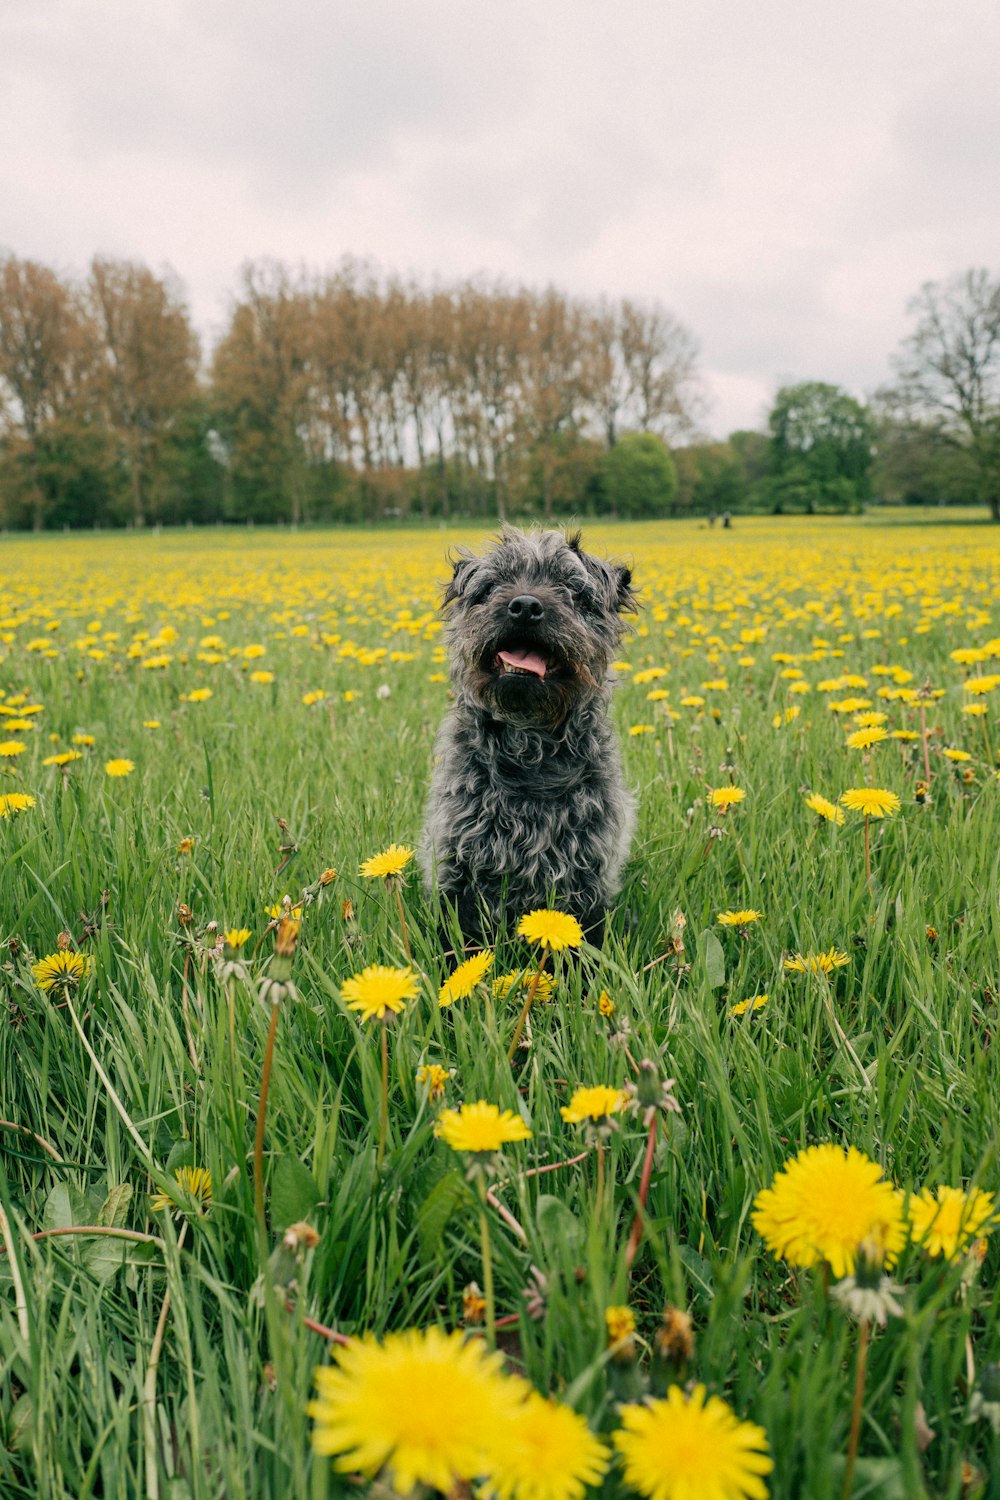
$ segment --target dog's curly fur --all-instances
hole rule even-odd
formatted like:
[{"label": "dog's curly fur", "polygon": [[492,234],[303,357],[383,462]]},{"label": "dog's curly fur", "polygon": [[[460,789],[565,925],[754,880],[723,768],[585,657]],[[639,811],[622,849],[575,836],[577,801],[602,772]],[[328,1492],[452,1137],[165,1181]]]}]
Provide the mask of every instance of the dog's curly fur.
[{"label": "dog's curly fur", "polygon": [[[578,536],[551,530],[524,532],[506,527],[485,555],[460,554],[444,597],[455,704],[440,729],[421,851],[426,882],[455,904],[465,937],[486,937],[525,912],[553,901],[579,918],[592,940],[599,940],[606,909],[617,894],[634,829],[634,799],[624,785],[617,739],[608,718],[610,667],[625,628],[621,614],[635,609],[630,570],[584,553]],[[538,653],[549,662],[545,676],[509,672],[498,654],[505,649]],[[532,618],[511,615],[527,597]]]}]

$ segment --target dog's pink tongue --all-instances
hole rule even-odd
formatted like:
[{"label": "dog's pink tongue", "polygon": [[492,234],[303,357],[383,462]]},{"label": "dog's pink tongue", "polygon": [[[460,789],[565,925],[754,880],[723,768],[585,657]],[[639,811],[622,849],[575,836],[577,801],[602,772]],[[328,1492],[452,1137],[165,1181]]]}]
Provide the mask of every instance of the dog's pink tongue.
[{"label": "dog's pink tongue", "polygon": [[547,663],[539,654],[531,652],[509,651],[501,650],[498,654],[501,660],[507,665],[522,669],[544,678],[546,673]]}]

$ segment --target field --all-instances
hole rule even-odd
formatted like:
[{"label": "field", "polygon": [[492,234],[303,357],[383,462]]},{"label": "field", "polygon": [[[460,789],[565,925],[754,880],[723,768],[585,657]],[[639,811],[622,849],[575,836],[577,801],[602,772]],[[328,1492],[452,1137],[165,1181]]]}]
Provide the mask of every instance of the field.
[{"label": "field", "polygon": [[[439,601],[454,533],[244,533],[3,540],[0,556],[0,1048],[0,1496],[318,1497],[366,1488],[407,1490],[407,1444],[443,1452],[442,1489],[489,1472],[494,1493],[515,1500],[577,1500],[588,1476],[604,1494],[645,1493],[666,1500],[1000,1495],[1000,1235],[992,1236],[1000,1122],[997,1010],[1000,987],[1000,527],[760,519],[725,532],[685,523],[589,528],[587,546],[631,560],[643,605],[615,670],[614,712],[641,815],[626,887],[602,949],[551,953],[510,935],[469,995],[438,1000],[451,969],[414,861],[389,878],[358,873],[372,855],[417,843],[435,730],[449,703]],[[494,1159],[452,1148],[439,1112],[482,1100],[511,1112],[514,1140]],[[352,978],[373,964],[412,970],[411,995],[383,1022],[349,1006]],[[356,1345],[353,1337],[432,1327],[473,1330],[467,1390],[456,1345],[441,1346],[439,1380],[421,1364],[432,1343]],[[315,1368],[347,1360],[338,1421],[314,1419]],[[562,1116],[578,1086],[607,1086],[606,1112],[577,1123]],[[649,1394],[654,1435],[614,1442]],[[467,1449],[492,1427],[505,1433],[500,1457],[469,1459]],[[869,817],[839,799],[872,788],[893,793]],[[530,1404],[519,1376],[560,1405]],[[507,1055],[523,1010],[527,1044]],[[478,1335],[504,1352],[499,1374]]]}]

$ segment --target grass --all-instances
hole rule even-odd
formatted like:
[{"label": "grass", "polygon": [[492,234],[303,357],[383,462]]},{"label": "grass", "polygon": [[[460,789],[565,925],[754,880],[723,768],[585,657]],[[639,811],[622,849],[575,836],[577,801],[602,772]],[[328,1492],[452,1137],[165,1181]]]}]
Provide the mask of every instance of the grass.
[{"label": "grass", "polygon": [[[555,962],[556,999],[530,1009],[530,1046],[505,1063],[522,998],[477,995],[440,1010],[436,991],[450,969],[412,866],[402,892],[420,993],[389,1031],[386,1154],[377,1168],[382,1091],[380,1033],[345,1007],[339,985],[369,963],[406,963],[393,890],[356,874],[366,856],[418,836],[435,730],[448,704],[436,603],[451,534],[185,535],[5,542],[0,617],[0,732],[27,748],[1,760],[0,791],[33,794],[36,806],[1,822],[0,1228],[0,1493],[5,1497],[320,1497],[345,1488],[328,1459],[313,1458],[305,1405],[330,1343],[310,1322],[344,1334],[463,1322],[463,1289],[483,1277],[478,1198],[458,1159],[433,1133],[435,1108],[414,1074],[426,1062],[451,1070],[446,1103],[483,1098],[525,1116],[533,1138],[507,1151],[488,1221],[501,1347],[539,1389],[568,1399],[606,1433],[621,1395],[639,1393],[665,1303],[690,1311],[696,1343],[688,1372],[769,1433],[773,1496],[840,1497],[851,1420],[857,1329],[825,1294],[823,1276],[771,1256],[749,1222],[754,1196],[803,1144],[855,1144],[902,1187],[997,1185],[1000,871],[997,692],[969,695],[964,681],[1000,670],[1000,538],[980,528],[760,519],[723,534],[689,524],[592,527],[588,544],[631,556],[645,605],[618,671],[614,710],[642,811],[626,887],[602,950]],[[907,1249],[898,1268],[905,1313],[872,1339],[854,1496],[999,1494],[997,1438],[969,1409],[984,1367],[1000,1358],[994,1241],[981,1268]],[[602,1212],[597,1213],[596,1160],[584,1137],[559,1114],[577,1084],[625,1082],[631,1059],[655,1059],[682,1108],[657,1131],[639,1252],[625,1270],[648,1133],[631,1115],[607,1141]],[[252,1164],[269,1015],[255,992],[275,946],[266,906],[313,891],[277,1020],[264,1138],[267,1239],[258,1237]],[[942,694],[925,702],[930,798],[919,803],[923,742],[886,741],[865,761],[843,744],[850,717],[828,706],[854,693],[888,714],[887,728],[921,732],[920,704],[877,696],[905,671]],[[873,882],[865,882],[862,819],[823,823],[804,804],[810,789],[833,799],[866,779],[901,796],[900,814],[871,827]],[[69,1005],[37,989],[29,967],[67,930],[93,966]],[[184,1164],[211,1171],[211,1209],[172,1215],[149,1206]],[[641,1358],[627,1367],[608,1360],[604,1309],[628,1302],[637,1317]],[[210,923],[253,930],[242,952],[249,978],[216,978]],[[827,981],[783,973],[783,956],[836,947],[851,959]],[[712,817],[705,791],[734,781],[748,796],[725,817]],[[533,968],[526,945],[503,938],[495,972]],[[717,913],[748,906],[764,914],[745,934],[718,926]],[[320,1237],[308,1251],[284,1248],[283,1231],[305,1219]],[[66,768],[41,764],[82,734],[94,738]],[[113,756],[133,760],[134,773],[112,780],[102,767]],[[524,1294],[537,1271],[545,1289],[539,1318]],[[982,661],[962,664],[949,653],[993,642]],[[733,1019],[733,1004],[766,992],[767,1005]],[[866,688],[819,689],[847,673],[865,678]],[[48,1235],[82,1225],[131,1233]]]}]

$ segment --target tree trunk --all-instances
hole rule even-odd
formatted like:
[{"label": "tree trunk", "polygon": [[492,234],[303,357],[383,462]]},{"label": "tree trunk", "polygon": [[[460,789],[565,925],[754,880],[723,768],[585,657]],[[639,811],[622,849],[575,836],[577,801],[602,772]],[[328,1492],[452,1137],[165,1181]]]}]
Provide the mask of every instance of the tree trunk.
[{"label": "tree trunk", "polygon": [[144,501],[142,481],[141,464],[138,454],[133,454],[132,471],[133,490],[134,524],[138,529],[145,525],[144,509]]}]

